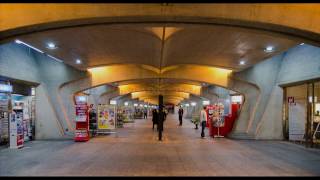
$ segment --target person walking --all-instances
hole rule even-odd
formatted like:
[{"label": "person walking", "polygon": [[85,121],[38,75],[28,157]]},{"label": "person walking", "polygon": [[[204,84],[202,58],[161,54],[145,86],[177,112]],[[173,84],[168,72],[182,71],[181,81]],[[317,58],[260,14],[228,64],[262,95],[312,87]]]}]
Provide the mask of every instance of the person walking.
[{"label": "person walking", "polygon": [[147,119],[147,109],[145,107],[144,112],[144,119]]},{"label": "person walking", "polygon": [[182,126],[183,110],[183,109],[180,105],[179,111],[178,109],[179,119],[179,126]]},{"label": "person walking", "polygon": [[164,118],[165,121],[166,119],[168,112],[166,108],[163,108]]},{"label": "person walking", "polygon": [[152,112],[152,120],[153,124],[152,129],[154,129],[154,125],[156,124],[157,126],[158,122],[158,113],[156,109],[153,109]]},{"label": "person walking", "polygon": [[204,131],[207,123],[207,119],[206,106],[203,106],[203,108],[200,112],[200,122],[202,127],[201,136],[203,139],[205,136],[205,135]]}]

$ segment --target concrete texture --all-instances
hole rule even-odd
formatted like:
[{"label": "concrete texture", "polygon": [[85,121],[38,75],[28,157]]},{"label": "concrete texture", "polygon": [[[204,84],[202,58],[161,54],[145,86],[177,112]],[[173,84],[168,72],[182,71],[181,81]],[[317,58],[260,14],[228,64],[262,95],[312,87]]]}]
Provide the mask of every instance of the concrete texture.
[{"label": "concrete texture", "polygon": [[[66,129],[70,129],[70,123],[64,114],[65,108],[61,104],[61,97],[59,100],[59,86],[65,82],[68,82],[82,77],[85,73],[63,63],[58,62],[43,54],[37,52],[25,46],[14,43],[0,45],[0,75],[11,78],[34,83],[39,84],[36,88],[36,139],[57,139],[64,138],[67,132]],[[74,108],[72,106],[72,112],[74,112]]]},{"label": "concrete texture", "polygon": [[270,141],[240,140],[200,138],[200,130],[195,130],[193,124],[184,119],[182,128],[178,126],[177,114],[170,114],[165,122],[164,136],[162,142],[157,141],[157,133],[151,129],[151,119],[143,120],[135,120],[135,123],[126,124],[124,128],[118,129],[116,134],[96,137],[85,143],[77,143],[68,140],[62,141],[35,141],[25,144],[25,148],[16,150],[0,148],[0,176],[7,176],[120,176],[320,176],[320,149],[307,149],[303,146],[282,141]]},{"label": "concrete texture", "polygon": [[1,34],[0,38],[4,38],[10,35],[16,35],[23,33],[45,30],[49,28],[55,28],[78,25],[99,23],[140,22],[147,22],[164,21],[208,23],[227,25],[232,25],[271,31],[278,32],[277,36],[285,36],[285,34],[301,37],[315,41],[320,41],[319,37],[320,27],[318,22],[320,9],[320,4],[281,4],[281,7],[277,4],[202,4],[162,4],[157,4],[71,4],[1,4],[0,9],[1,13],[0,16],[0,30]]}]

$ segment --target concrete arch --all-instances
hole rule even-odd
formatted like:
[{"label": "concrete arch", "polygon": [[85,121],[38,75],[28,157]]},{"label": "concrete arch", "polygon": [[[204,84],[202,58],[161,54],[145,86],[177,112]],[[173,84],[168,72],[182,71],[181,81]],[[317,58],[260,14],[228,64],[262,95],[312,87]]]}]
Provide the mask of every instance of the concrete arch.
[{"label": "concrete arch", "polygon": [[[190,66],[186,65],[173,68],[159,74],[151,70],[146,69],[138,65],[113,65],[115,66],[102,67],[91,69],[91,73],[86,77],[82,79],[62,84],[59,89],[58,95],[61,101],[62,109],[66,109],[65,116],[65,120],[64,124],[67,126],[71,126],[71,121],[74,117],[73,97],[71,96],[75,93],[88,88],[95,87],[113,82],[117,82],[125,80],[135,79],[156,78],[166,78],[185,79],[195,81],[203,82],[223,87],[242,93],[246,97],[242,108],[242,112],[232,133],[237,135],[242,133],[244,136],[248,137],[249,129],[251,128],[251,124],[255,121],[259,121],[261,119],[256,118],[255,113],[256,109],[259,104],[260,95],[260,91],[258,86],[254,84],[234,78],[231,71],[212,67],[194,66]],[[117,89],[114,93],[114,95],[118,95]]]},{"label": "concrete arch", "polygon": [[[170,86],[165,87],[161,87],[161,90],[166,91],[178,92],[182,92],[191,94],[200,95],[201,91],[201,86],[198,86],[186,84],[180,84],[176,83],[178,84],[170,84]],[[119,88],[119,93],[122,94],[133,93],[137,92],[148,91],[152,92],[153,91],[157,91],[156,87],[153,87],[147,84],[130,84],[126,85],[120,85]]]},{"label": "concrete arch", "polygon": [[60,4],[0,4],[1,19],[0,24],[1,39],[26,33],[70,26],[77,26],[104,23],[116,23],[163,22],[174,22],[220,24],[245,27],[277,32],[300,37],[309,40],[311,42],[319,43],[320,39],[320,26],[318,22],[320,18],[320,4],[222,4],[170,4],[166,5],[158,4]]}]

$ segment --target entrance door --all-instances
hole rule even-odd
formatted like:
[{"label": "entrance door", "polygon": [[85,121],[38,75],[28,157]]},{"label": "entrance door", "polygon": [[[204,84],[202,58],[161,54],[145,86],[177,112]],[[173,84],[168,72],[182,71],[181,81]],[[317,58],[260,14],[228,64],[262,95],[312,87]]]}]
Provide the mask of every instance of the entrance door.
[{"label": "entrance door", "polygon": [[296,141],[305,141],[305,131],[307,115],[307,85],[305,84],[303,85],[295,86],[291,87],[287,87],[287,99],[286,97],[288,104],[288,114],[289,136],[289,140]]},{"label": "entrance door", "polygon": [[320,82],[315,82],[317,83],[314,83],[314,93],[312,113],[313,119],[312,117],[312,122],[311,126],[312,130],[311,131],[313,143],[315,143],[319,144],[320,142],[320,98]]}]

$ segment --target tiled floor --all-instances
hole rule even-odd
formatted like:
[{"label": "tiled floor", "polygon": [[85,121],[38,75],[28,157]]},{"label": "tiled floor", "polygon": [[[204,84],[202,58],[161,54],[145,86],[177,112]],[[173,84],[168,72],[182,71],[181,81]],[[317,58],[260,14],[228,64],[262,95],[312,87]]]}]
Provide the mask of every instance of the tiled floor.
[{"label": "tiled floor", "polygon": [[220,139],[212,139],[208,137],[205,139],[200,139],[200,130],[195,130],[193,125],[185,119],[182,127],[177,126],[178,122],[176,115],[169,115],[165,123],[164,137],[162,142],[157,141],[157,132],[152,130],[152,124],[150,119],[146,120],[137,120],[133,123],[126,124],[124,128],[118,129],[116,134],[109,135],[93,138],[89,142],[81,143],[76,143],[72,141],[36,141],[26,144],[25,148],[17,150],[7,149],[0,149],[0,175],[5,176],[17,176],[21,175],[26,176],[53,176],[57,175],[70,176],[74,175],[107,176],[288,176],[307,176],[320,175],[320,149],[307,149],[303,146],[298,145],[282,141],[260,141]]}]

